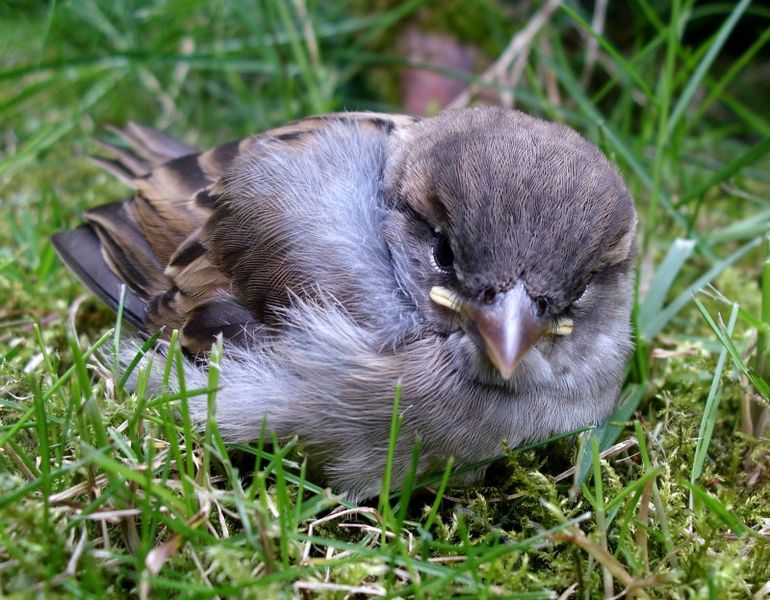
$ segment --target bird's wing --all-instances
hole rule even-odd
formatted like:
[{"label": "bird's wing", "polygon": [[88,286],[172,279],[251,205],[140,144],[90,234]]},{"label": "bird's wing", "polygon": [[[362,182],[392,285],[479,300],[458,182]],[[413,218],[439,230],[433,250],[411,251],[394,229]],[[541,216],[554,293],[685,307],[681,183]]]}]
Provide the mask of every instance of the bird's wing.
[{"label": "bird's wing", "polygon": [[249,138],[220,145],[203,152],[150,128],[131,123],[124,130],[112,129],[127,147],[101,143],[109,157],[96,159],[98,163],[137,190],[131,199],[94,208],[85,212],[86,226],[55,234],[53,242],[64,262],[89,288],[114,309],[118,303],[120,283],[127,286],[126,317],[150,334],[164,326],[167,332],[177,327],[182,345],[195,354],[206,352],[217,332],[229,337],[258,333],[264,328],[258,317],[233,295],[231,278],[212,262],[203,239],[205,225],[216,210],[220,183],[235,159],[258,143],[271,142],[271,152],[291,151],[301,147],[307,136],[326,128],[332,123],[354,123],[360,131],[381,134],[412,123],[412,117],[374,113],[341,113],[302,119]]}]

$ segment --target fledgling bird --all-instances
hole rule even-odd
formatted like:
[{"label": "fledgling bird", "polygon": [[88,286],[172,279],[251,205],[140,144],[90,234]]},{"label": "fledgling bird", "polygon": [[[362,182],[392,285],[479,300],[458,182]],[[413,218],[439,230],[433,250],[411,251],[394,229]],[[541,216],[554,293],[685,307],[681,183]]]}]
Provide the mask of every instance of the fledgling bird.
[{"label": "fledgling bird", "polygon": [[[341,113],[301,120],[250,138],[202,152],[148,128],[132,124],[119,133],[131,150],[107,146],[114,159],[101,162],[136,188],[132,199],[87,210],[85,226],[56,234],[53,241],[63,261],[103,300],[115,308],[121,283],[127,284],[124,316],[146,333],[177,328],[190,359],[185,368],[188,389],[206,387],[207,375],[202,360],[218,333],[224,336],[216,419],[225,441],[254,441],[265,426],[282,440],[295,436],[335,490],[360,498],[377,494],[385,467],[395,390],[400,381],[402,424],[395,449],[392,477],[397,486],[409,469],[415,439],[421,442],[418,476],[441,466],[451,456],[462,467],[499,455],[504,442],[516,446],[606,420],[615,403],[629,349],[636,213],[622,178],[599,150],[568,127],[498,108],[468,108],[425,119],[370,113]],[[206,397],[191,398],[194,420],[206,422]]]}]

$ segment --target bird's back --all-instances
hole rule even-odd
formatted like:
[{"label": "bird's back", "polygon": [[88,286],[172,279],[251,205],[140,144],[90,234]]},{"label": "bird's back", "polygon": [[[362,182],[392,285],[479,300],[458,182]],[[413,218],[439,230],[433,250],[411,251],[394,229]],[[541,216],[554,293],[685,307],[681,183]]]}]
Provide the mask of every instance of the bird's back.
[{"label": "bird's back", "polygon": [[[376,230],[378,193],[386,139],[393,130],[413,122],[409,117],[371,113],[348,113],[304,119],[258,135],[202,152],[164,134],[133,123],[123,130],[113,130],[129,148],[102,143],[110,158],[97,158],[97,162],[137,190],[132,199],[96,207],[85,213],[86,225],[54,235],[53,243],[66,264],[93,292],[114,309],[118,306],[121,284],[127,285],[123,316],[145,332],[179,329],[182,345],[193,354],[207,352],[216,333],[232,338],[258,333],[279,319],[278,313],[293,295],[307,295],[317,283],[333,296],[336,286],[356,288],[361,269],[378,269],[377,257],[385,251]],[[363,302],[376,290],[354,290]]]}]

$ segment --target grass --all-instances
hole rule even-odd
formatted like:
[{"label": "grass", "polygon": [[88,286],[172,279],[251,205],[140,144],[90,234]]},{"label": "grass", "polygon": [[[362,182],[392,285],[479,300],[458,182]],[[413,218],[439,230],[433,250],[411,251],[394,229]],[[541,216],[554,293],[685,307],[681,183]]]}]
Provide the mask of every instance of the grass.
[{"label": "grass", "polygon": [[[203,392],[216,405],[216,369],[206,389],[148,396],[141,372],[135,392],[125,387],[125,375],[102,359],[98,349],[124,338],[120,323],[67,274],[48,242],[51,232],[79,223],[81,209],[120,197],[125,190],[83,159],[105,124],[138,119],[203,146],[248,134],[306,114],[343,109],[399,109],[391,90],[405,62],[391,48],[398,31],[412,18],[428,24],[438,4],[420,0],[376,5],[270,0],[245,3],[74,0],[66,3],[14,2],[0,6],[0,464],[0,596],[57,596],[432,597],[589,598],[622,594],[641,597],[760,598],[770,595],[770,445],[766,425],[770,378],[770,278],[765,237],[770,219],[770,124],[767,75],[770,10],[759,3],[637,0],[610,4],[604,29],[592,30],[593,3],[568,2],[549,19],[529,51],[515,95],[519,108],[572,125],[601,146],[623,171],[640,211],[638,298],[633,312],[637,342],[617,411],[604,427],[580,435],[580,441],[554,440],[542,447],[511,450],[491,468],[483,486],[454,489],[449,469],[425,488],[413,479],[402,491],[354,505],[315,485],[294,445],[224,445],[212,419],[202,433],[194,431],[185,407],[190,395]],[[483,3],[506,17],[484,41],[484,51],[498,54],[536,9],[509,11],[490,2]],[[444,30],[480,8],[456,1],[452,19],[436,18]],[[589,38],[598,44],[598,62],[583,64]],[[506,86],[493,80],[488,93]]]}]

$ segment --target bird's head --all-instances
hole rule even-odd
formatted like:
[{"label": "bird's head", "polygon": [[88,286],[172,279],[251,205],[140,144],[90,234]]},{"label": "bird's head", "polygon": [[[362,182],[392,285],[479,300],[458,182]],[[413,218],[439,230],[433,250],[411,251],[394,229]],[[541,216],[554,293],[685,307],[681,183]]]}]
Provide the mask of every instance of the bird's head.
[{"label": "bird's head", "polygon": [[579,299],[596,281],[610,281],[612,272],[628,272],[632,262],[636,224],[634,205],[621,177],[599,149],[568,128],[520,113],[490,107],[447,112],[421,121],[394,134],[392,152],[385,171],[385,190],[400,223],[388,233],[391,250],[399,254],[401,273],[396,273],[415,296],[429,326],[441,334],[461,329],[497,369],[503,379],[509,379],[528,350],[544,336],[570,336],[574,327],[596,327],[602,322],[601,303],[592,303],[587,313],[573,310]]}]

